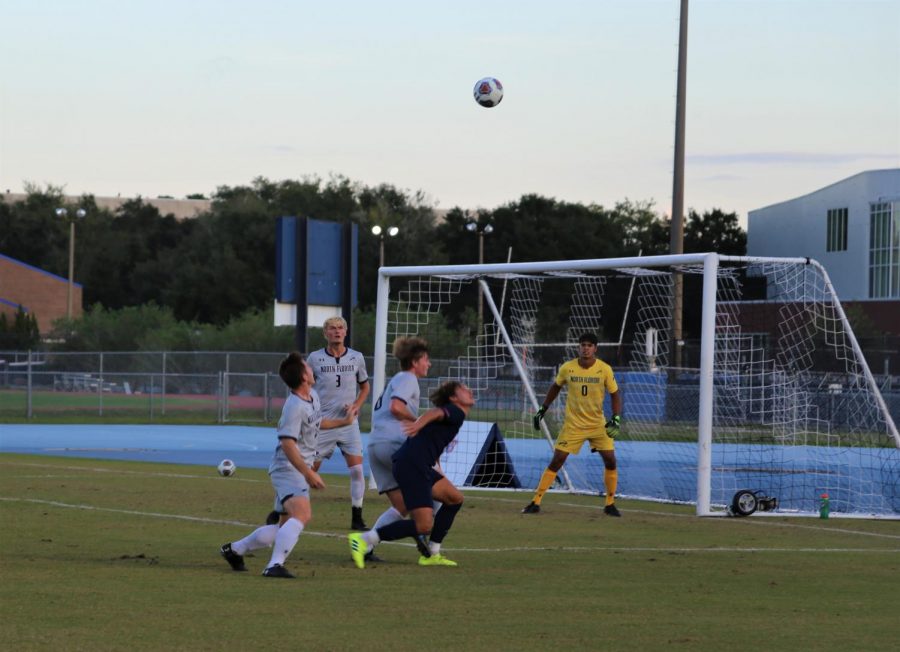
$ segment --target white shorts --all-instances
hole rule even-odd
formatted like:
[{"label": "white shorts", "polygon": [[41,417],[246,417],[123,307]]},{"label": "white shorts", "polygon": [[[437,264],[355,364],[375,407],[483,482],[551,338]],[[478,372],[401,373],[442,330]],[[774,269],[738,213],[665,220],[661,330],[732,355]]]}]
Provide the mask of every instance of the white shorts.
[{"label": "white shorts", "polygon": [[330,459],[336,447],[340,448],[341,452],[346,455],[363,456],[361,432],[357,423],[353,424],[337,428],[320,430],[316,446],[316,457],[322,459]]},{"label": "white shorts", "polygon": [[401,446],[402,442],[389,441],[373,442],[368,445],[369,465],[379,493],[382,494],[399,488],[399,484],[394,477],[392,469],[392,456]]},{"label": "white shorts", "polygon": [[274,510],[280,513],[286,513],[282,502],[291,497],[309,497],[310,488],[306,480],[301,473],[293,467],[287,468],[281,468],[270,471],[270,479],[275,493],[274,506]]}]

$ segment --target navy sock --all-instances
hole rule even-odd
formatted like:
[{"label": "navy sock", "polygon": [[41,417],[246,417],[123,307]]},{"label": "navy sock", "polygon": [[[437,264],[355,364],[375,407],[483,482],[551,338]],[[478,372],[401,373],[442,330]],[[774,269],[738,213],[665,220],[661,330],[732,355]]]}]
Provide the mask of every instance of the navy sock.
[{"label": "navy sock", "polygon": [[409,519],[395,521],[383,527],[377,529],[376,532],[382,541],[392,541],[408,537],[415,537],[417,533],[414,520]]},{"label": "navy sock", "polygon": [[458,512],[462,507],[462,503],[454,505],[443,504],[435,516],[430,540],[436,543],[441,543],[451,527],[455,517]]}]

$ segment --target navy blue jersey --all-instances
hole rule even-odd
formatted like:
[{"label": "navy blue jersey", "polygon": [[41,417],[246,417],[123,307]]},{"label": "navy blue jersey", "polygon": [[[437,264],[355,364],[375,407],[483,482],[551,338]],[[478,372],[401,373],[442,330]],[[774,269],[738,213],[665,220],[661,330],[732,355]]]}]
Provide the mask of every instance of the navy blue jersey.
[{"label": "navy blue jersey", "polygon": [[424,427],[413,437],[408,437],[392,458],[396,462],[410,463],[428,468],[432,467],[438,460],[443,451],[456,436],[466,418],[463,411],[455,405],[449,404],[442,408],[444,415],[443,419],[429,423]]}]

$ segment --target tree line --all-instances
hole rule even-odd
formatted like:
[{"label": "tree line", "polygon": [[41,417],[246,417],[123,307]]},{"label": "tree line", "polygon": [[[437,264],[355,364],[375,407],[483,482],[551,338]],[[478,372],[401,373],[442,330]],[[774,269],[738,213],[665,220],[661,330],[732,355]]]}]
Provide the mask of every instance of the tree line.
[{"label": "tree line", "polygon": [[[0,253],[65,277],[68,272],[68,223],[55,215],[55,209],[65,206],[71,216],[80,208],[87,212],[76,228],[75,279],[82,284],[86,315],[77,324],[59,324],[58,347],[74,349],[178,348],[289,349],[292,329],[273,329],[270,311],[274,297],[275,221],[288,215],[359,224],[359,314],[364,322],[376,303],[374,271],[378,266],[379,240],[369,230],[375,225],[400,227],[398,236],[385,239],[386,259],[389,265],[462,264],[478,262],[478,238],[464,228],[469,220],[494,227],[484,238],[484,262],[505,262],[511,246],[513,262],[666,254],[669,250],[669,223],[650,202],[623,200],[611,208],[573,203],[530,194],[492,210],[467,211],[456,206],[440,220],[423,193],[403,190],[389,184],[368,186],[337,175],[326,180],[316,177],[275,182],[261,177],[247,185],[218,187],[209,210],[193,218],[179,220],[139,198],[129,200],[114,211],[98,207],[93,195],[84,195],[71,205],[65,205],[62,188],[28,186],[25,200],[0,204]],[[739,226],[737,213],[716,209],[699,214],[691,209],[685,219],[684,251],[744,255],[747,235]],[[20,324],[17,331],[34,340],[34,333]]]}]

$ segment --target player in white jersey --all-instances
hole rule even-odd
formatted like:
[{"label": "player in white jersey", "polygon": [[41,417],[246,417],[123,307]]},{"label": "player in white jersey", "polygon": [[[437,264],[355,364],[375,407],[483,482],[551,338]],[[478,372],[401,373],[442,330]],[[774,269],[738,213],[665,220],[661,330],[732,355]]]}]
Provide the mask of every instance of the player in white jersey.
[{"label": "player in white jersey", "polygon": [[418,414],[420,394],[418,379],[426,376],[431,365],[426,341],[418,337],[402,337],[394,342],[393,353],[400,363],[401,371],[395,374],[373,406],[372,429],[368,444],[369,464],[379,492],[386,495],[391,505],[375,522],[373,529],[385,526],[406,516],[407,512],[399,485],[392,472],[392,456],[408,437],[401,424],[415,421]]},{"label": "player in white jersey", "polygon": [[[331,317],[324,322],[323,329],[328,346],[311,353],[307,361],[312,368],[315,378],[314,388],[320,397],[323,417],[327,419],[341,419],[351,407],[358,412],[368,396],[370,389],[364,358],[361,353],[345,346],[347,323],[342,317]],[[336,447],[340,448],[348,468],[350,477],[351,513],[351,530],[368,530],[362,516],[362,510],[365,487],[362,441],[358,420],[354,420],[350,425],[321,431],[318,442],[317,458],[314,468],[317,472],[323,460],[331,457]]]},{"label": "player in white jersey", "polygon": [[219,551],[234,571],[245,571],[244,555],[253,550],[269,547],[273,548],[270,560],[262,574],[267,577],[290,578],[295,577],[285,569],[284,563],[312,516],[309,494],[310,488],[321,489],[326,485],[313,467],[320,428],[340,427],[352,423],[356,416],[356,410],[349,409],[343,419],[324,419],[321,414],[319,399],[312,387],[314,379],[311,369],[299,353],[293,352],[281,361],[279,375],[291,391],[284,405],[277,429],[278,444],[268,470],[275,493],[275,510],[281,514],[280,522],[261,526],[242,539],[224,544]]}]

